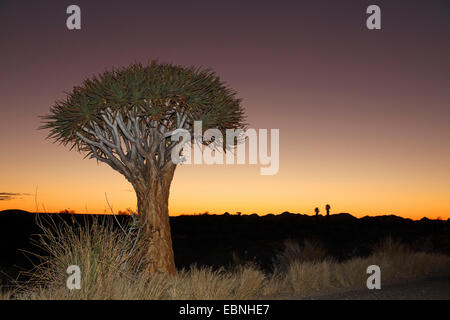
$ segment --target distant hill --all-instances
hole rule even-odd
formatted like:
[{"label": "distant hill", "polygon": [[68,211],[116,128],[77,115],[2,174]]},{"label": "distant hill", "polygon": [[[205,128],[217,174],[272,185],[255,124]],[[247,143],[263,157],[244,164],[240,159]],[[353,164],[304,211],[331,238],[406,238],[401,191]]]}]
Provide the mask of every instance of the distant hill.
[{"label": "distant hill", "polygon": [[16,209],[9,209],[11,210],[6,210],[0,211],[0,214],[30,214],[30,212],[22,210]]}]

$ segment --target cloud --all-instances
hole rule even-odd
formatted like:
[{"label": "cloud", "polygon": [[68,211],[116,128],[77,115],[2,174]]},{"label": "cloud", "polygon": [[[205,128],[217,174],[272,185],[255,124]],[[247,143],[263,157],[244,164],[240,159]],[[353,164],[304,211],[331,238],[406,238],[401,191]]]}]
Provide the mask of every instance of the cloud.
[{"label": "cloud", "polygon": [[4,192],[0,192],[0,201],[7,201],[15,199],[22,196],[29,196],[32,194],[24,193],[20,193]]}]

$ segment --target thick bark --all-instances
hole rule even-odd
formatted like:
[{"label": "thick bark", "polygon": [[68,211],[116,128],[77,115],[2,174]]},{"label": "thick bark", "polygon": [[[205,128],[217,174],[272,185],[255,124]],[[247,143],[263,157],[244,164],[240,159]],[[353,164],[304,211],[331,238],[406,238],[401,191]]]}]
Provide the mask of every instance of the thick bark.
[{"label": "thick bark", "polygon": [[144,254],[148,270],[152,273],[163,273],[174,274],[176,271],[175,267],[169,219],[168,204],[171,181],[172,181],[175,169],[175,165],[165,172],[150,172],[146,183],[142,185],[136,185],[135,188],[137,196],[138,214],[143,227],[143,236],[145,241],[144,250]]}]

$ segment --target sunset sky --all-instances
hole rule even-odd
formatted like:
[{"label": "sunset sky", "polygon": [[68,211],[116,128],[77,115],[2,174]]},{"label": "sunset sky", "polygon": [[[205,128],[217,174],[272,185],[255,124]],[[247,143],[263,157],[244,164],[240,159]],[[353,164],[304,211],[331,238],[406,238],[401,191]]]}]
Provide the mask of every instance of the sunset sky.
[{"label": "sunset sky", "polygon": [[[131,186],[119,173],[93,160],[83,160],[83,155],[45,139],[48,132],[36,129],[42,124],[37,116],[47,114],[54,102],[84,80],[109,68],[155,59],[176,64],[210,67],[237,92],[243,103],[250,126],[256,129],[280,129],[280,169],[276,176],[259,175],[260,165],[209,166],[205,165],[186,165],[178,167],[172,184],[169,209],[171,215],[208,212],[279,213],[286,211],[313,215],[316,205],[324,212],[324,206],[329,202],[333,213],[348,212],[356,216],[391,214],[412,218],[450,218],[450,5],[448,1],[144,1],[45,1],[1,0],[0,5],[0,210],[13,209],[54,212],[64,209],[93,213],[109,212],[105,199],[105,192],[114,210],[136,209],[136,198]],[[80,5],[82,13],[82,31],[69,31],[66,27],[66,8],[72,4]],[[382,30],[367,30],[366,25],[366,7],[377,3],[381,8]]]}]

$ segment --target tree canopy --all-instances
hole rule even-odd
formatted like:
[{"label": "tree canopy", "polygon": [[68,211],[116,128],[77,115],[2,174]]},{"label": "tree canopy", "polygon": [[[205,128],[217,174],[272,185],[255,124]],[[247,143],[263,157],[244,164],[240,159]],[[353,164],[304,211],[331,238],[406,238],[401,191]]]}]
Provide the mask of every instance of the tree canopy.
[{"label": "tree canopy", "polygon": [[245,127],[244,112],[240,99],[236,97],[236,92],[229,88],[212,70],[193,67],[185,67],[153,61],[147,65],[137,63],[123,68],[108,70],[99,75],[86,80],[66,95],[65,99],[57,101],[51,109],[50,114],[42,117],[44,122],[41,129],[51,129],[48,138],[86,153],[90,157],[105,162],[126,175],[132,161],[136,160],[145,166],[149,163],[160,168],[165,166],[170,157],[168,153],[176,143],[170,140],[170,135],[179,128],[192,130],[194,121],[201,121],[204,129],[215,128],[225,133],[226,129],[236,129]]}]

